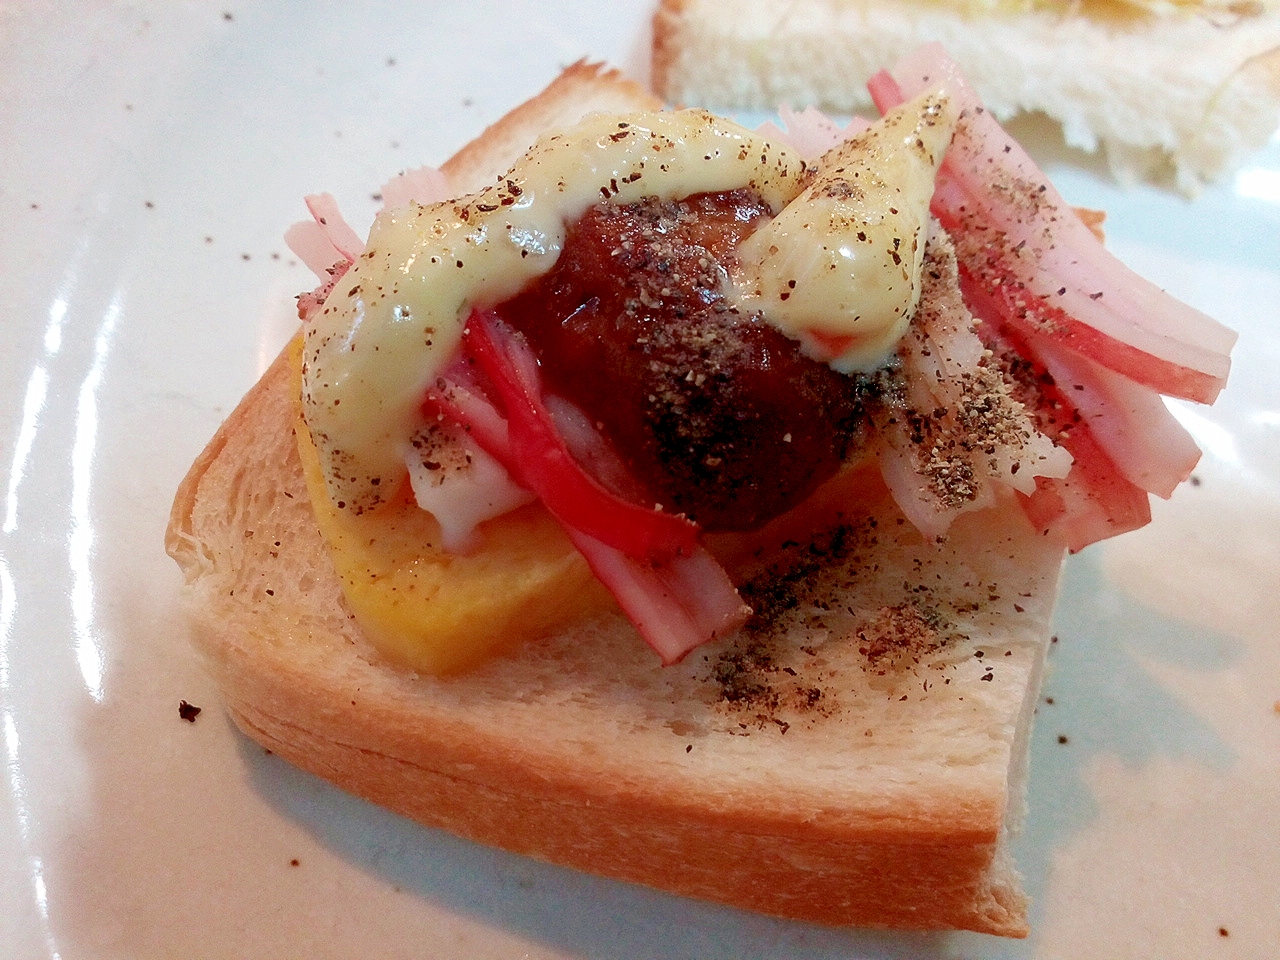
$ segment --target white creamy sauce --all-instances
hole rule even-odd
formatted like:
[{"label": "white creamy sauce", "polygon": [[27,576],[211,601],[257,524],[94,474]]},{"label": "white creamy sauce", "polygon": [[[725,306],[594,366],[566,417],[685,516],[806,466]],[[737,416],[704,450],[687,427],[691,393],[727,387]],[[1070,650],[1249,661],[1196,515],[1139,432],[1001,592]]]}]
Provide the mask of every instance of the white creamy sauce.
[{"label": "white creamy sauce", "polygon": [[729,295],[795,337],[850,338],[849,356],[813,353],[842,370],[876,364],[892,351],[914,308],[933,176],[955,121],[944,95],[925,94],[825,156],[815,174],[798,155],[728,120],[698,110],[591,116],[570,130],[539,140],[505,177],[479,193],[454,201],[385,211],[376,218],[365,251],[341,279],[305,332],[303,411],[316,444],[330,496],[338,506],[359,512],[377,505],[402,478],[408,444],[421,424],[421,397],[456,352],[468,312],[505,301],[553,266],[562,248],[567,226],[598,201],[621,203],[748,188],[758,192],[777,217],[747,242],[748,270],[736,277]]},{"label": "white creamy sauce", "polygon": [[769,322],[801,342],[806,353],[844,373],[872,369],[882,363],[906,330],[919,299],[930,200],[937,170],[956,125],[956,112],[944,94],[926,94],[823,155],[815,179],[786,209],[740,244],[741,271],[737,286],[738,306],[745,312],[760,311]]}]

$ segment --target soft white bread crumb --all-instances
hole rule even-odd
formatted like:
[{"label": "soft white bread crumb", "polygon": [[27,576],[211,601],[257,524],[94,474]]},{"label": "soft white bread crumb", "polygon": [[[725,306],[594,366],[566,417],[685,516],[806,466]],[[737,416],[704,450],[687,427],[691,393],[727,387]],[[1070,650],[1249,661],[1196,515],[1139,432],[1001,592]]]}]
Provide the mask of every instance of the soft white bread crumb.
[{"label": "soft white bread crumb", "polygon": [[940,41],[965,72],[988,107],[1003,121],[1020,113],[1044,113],[1060,123],[1068,145],[1104,152],[1118,178],[1170,182],[1189,194],[1234,168],[1248,153],[1264,144],[1280,122],[1280,10],[1273,8],[1254,16],[1074,14],[1043,9],[1020,13],[967,14],[943,2],[885,0],[664,0],[655,18],[653,69],[654,88],[670,101],[726,109],[767,109],[814,105],[833,112],[864,112],[871,107],[865,80],[926,42]]},{"label": "soft white bread crumb", "polygon": [[[1016,508],[967,515],[942,547],[925,543],[900,517],[880,483],[864,478],[834,489],[813,508],[835,531],[791,547],[764,536],[764,559],[739,560],[737,569],[761,575],[751,599],[767,617],[740,635],[698,649],[677,666],[665,668],[617,613],[526,646],[471,673],[446,679],[417,676],[382,662],[349,615],[309,505],[292,429],[298,401],[291,365],[282,357],[242,401],[194,465],[175,499],[166,547],[186,573],[193,635],[237,725],[269,750],[347,789],[432,826],[554,862],[772,914],[834,924],[975,930],[1023,936],[1027,902],[1005,847],[1009,831],[1020,816],[1026,742],[1046,649],[1062,549],[1035,535]],[[648,104],[641,92],[589,67],[585,79],[560,81],[528,115],[517,112],[461,155],[491,169],[548,123],[577,112],[576,83],[589,81],[594,106],[604,100],[599,83],[613,84],[613,108]],[[725,555],[753,556],[725,540],[717,546]]]}]

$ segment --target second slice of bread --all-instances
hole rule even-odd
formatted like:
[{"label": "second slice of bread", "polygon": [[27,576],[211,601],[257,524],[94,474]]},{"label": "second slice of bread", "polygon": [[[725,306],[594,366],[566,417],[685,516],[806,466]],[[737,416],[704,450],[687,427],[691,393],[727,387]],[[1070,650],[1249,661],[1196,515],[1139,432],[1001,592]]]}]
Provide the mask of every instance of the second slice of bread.
[{"label": "second slice of bread", "polygon": [[781,105],[848,113],[871,109],[866,79],[926,43],[939,41],[960,65],[988,108],[1004,121],[1018,114],[1044,113],[1061,124],[1067,144],[1091,151],[1100,149],[1119,177],[1170,181],[1189,194],[1235,167],[1244,155],[1264,144],[1280,122],[1280,11],[1273,7],[1255,15],[1183,13],[1146,17],[1118,4],[1108,11],[1095,4],[1063,10],[1045,7],[1013,12],[997,8],[987,12],[937,0],[795,0],[782,4],[759,0],[664,0],[655,18],[653,72],[655,89],[670,101],[721,109],[775,110]]}]

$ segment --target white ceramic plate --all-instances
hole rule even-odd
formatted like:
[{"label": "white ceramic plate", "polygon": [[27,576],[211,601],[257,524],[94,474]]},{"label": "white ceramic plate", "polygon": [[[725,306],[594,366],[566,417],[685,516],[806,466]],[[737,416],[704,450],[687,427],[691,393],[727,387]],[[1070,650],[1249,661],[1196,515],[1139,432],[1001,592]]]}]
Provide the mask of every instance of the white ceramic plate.
[{"label": "white ceramic plate", "polygon": [[[1036,902],[1029,941],[834,931],[764,919],[559,870],[423,830],[287,767],[234,733],[188,648],[177,606],[180,576],[160,547],[171,494],[190,461],[290,332],[290,296],[312,282],[279,239],[309,191],[332,190],[353,222],[367,222],[373,190],[399,168],[441,159],[581,54],[642,66],[647,4],[457,2],[413,5],[237,3],[27,4],[0,13],[0,429],[0,955],[19,958],[296,957],[935,957],[1265,957],[1280,941],[1280,374],[1280,144],[1193,204],[1147,190],[1121,191],[1070,157],[1051,164],[1072,201],[1108,208],[1111,245],[1143,272],[1242,331],[1232,383],[1216,408],[1184,411],[1207,453],[1200,470],[1147,530],[1084,554],[1069,565],[1049,686],[1034,741],[1029,826],[1017,849]],[[194,724],[178,718],[181,699],[205,708]]]}]

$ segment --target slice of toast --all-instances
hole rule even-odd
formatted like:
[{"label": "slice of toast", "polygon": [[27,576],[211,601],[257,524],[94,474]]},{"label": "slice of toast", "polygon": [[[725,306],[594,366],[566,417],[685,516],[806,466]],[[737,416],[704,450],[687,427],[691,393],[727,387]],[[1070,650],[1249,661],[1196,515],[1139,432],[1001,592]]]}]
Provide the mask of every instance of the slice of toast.
[{"label": "slice of toast", "polygon": [[1280,120],[1280,7],[1257,4],[1205,12],[1167,5],[1163,14],[1145,15],[1125,3],[1070,5],[979,4],[960,0],[793,0],[785,5],[762,0],[663,0],[655,17],[652,71],[655,89],[670,101],[723,109],[775,110],[781,105],[857,113],[872,106],[864,84],[871,75],[927,42],[940,41],[963,69],[988,108],[1003,121],[1020,114],[1042,113],[1061,123],[1067,144],[1103,154],[1119,178],[1171,182],[1187,194],[1222,176],[1268,139]]},{"label": "slice of toast", "polygon": [[[271,751],[357,794],[432,826],[560,864],[771,914],[833,924],[918,928],[964,928],[1006,935],[1025,935],[1025,899],[1005,844],[1020,815],[1028,737],[1063,550],[1033,532],[1017,508],[962,516],[942,546],[924,542],[898,512],[874,471],[850,471],[801,508],[811,534],[798,538],[793,517],[752,537],[724,538],[714,546],[747,578],[742,590],[758,614],[739,634],[699,648],[676,666],[663,668],[621,614],[609,613],[529,644],[458,677],[419,676],[384,662],[353,622],[312,513],[292,429],[299,402],[293,368],[282,355],[230,416],[184,479],[174,504],[166,547],[186,573],[193,635],[239,728]],[[578,64],[540,96],[491,128],[444,167],[456,184],[487,180],[546,127],[571,121],[586,109],[650,107],[648,95],[615,75]]]}]

